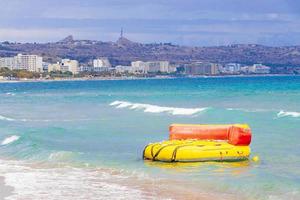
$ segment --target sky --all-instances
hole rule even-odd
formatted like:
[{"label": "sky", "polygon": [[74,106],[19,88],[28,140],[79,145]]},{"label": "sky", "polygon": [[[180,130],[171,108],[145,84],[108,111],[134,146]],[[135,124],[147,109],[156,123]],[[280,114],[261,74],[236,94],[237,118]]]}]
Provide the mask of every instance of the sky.
[{"label": "sky", "polygon": [[171,42],[175,44],[191,46],[212,46],[236,44],[259,44],[273,46],[300,45],[300,0],[0,0],[0,41],[23,42],[52,42],[60,40],[69,35],[73,35],[75,39],[87,39],[105,41],[116,41],[120,35],[120,30],[123,26],[125,37],[133,41],[145,43]]}]

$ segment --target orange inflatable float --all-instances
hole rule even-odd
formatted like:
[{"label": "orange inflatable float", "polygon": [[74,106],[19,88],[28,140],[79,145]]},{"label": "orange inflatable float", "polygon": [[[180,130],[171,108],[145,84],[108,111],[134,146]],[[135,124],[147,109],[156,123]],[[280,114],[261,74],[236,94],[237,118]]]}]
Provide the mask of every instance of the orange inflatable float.
[{"label": "orange inflatable float", "polygon": [[219,125],[202,125],[180,124],[173,124],[169,126],[170,136],[170,140],[185,140],[189,139],[206,140],[224,140],[229,142],[227,143],[237,146],[248,146],[251,142],[251,131],[250,127],[246,124],[241,124]]}]

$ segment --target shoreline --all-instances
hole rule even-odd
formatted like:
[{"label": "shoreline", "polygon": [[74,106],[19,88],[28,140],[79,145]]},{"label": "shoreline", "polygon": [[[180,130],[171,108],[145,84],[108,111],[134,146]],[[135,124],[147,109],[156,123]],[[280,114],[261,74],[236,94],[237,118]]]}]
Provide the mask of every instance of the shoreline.
[{"label": "shoreline", "polygon": [[296,77],[300,76],[300,75],[292,74],[264,74],[260,75],[225,75],[219,76],[221,75],[213,76],[200,75],[186,76],[165,76],[145,77],[108,77],[88,78],[76,78],[56,79],[29,79],[23,80],[25,79],[19,80],[0,80],[0,84],[3,83],[22,83],[43,82],[57,82],[78,81],[112,81],[133,80],[149,80],[170,79],[185,79],[206,78],[239,78],[260,77],[285,77],[287,76]]},{"label": "shoreline", "polygon": [[5,184],[5,180],[3,176],[0,176],[0,199],[5,199],[7,197],[11,196],[13,194],[14,188],[10,186],[8,186]]},{"label": "shoreline", "polygon": [[[55,197],[57,199],[63,198],[60,194],[65,193],[64,199],[74,199],[75,195],[81,199],[89,199],[103,195],[103,199],[114,194],[116,198],[121,197],[123,191],[129,199],[175,199],[173,200],[182,199],[225,200],[234,200],[239,195],[231,192],[226,194],[205,188],[199,189],[194,181],[181,180],[177,178],[171,179],[164,177],[156,178],[152,175],[148,176],[144,174],[140,175],[135,172],[113,168],[99,167],[75,167],[71,165],[57,165],[33,163],[25,163],[16,161],[4,160],[0,160],[0,166],[1,161],[5,163],[4,166],[8,167],[7,172],[16,175],[10,176],[10,181],[13,185],[13,187],[5,184],[5,178],[0,175],[0,198],[1,200],[12,196],[17,199],[40,199],[41,197],[48,199]],[[61,188],[55,187],[57,183],[52,181],[54,176],[56,181],[65,186]],[[81,188],[88,188],[94,194],[86,193]],[[47,188],[53,188],[53,193],[49,192]],[[96,190],[102,187],[104,190]],[[172,182],[172,187],[169,186]]]}]

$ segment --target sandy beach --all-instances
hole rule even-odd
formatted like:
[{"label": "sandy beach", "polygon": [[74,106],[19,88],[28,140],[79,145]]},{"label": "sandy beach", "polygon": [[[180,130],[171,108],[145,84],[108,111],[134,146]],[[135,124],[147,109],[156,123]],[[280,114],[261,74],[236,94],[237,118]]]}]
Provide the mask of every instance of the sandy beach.
[{"label": "sandy beach", "polygon": [[5,199],[5,197],[7,197],[11,195],[13,191],[13,188],[9,186],[5,185],[4,179],[5,178],[0,176],[0,199]]}]

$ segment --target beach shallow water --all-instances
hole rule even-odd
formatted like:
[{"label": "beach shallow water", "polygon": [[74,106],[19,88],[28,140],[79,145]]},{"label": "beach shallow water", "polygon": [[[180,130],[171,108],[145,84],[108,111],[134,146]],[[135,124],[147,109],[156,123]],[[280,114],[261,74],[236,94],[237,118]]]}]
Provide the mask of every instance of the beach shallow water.
[{"label": "beach shallow water", "polygon": [[[300,76],[278,76],[276,77],[243,77],[141,80],[85,81],[8,83],[0,83],[0,175],[6,179],[0,178],[1,193],[5,181],[7,199],[109,199],[197,199],[300,199],[300,146],[299,142],[300,122]],[[247,123],[252,127],[253,137],[251,146],[252,156],[259,155],[261,162],[248,161],[228,163],[216,162],[194,163],[153,163],[142,159],[143,147],[149,143],[168,139],[168,126],[172,123]]]},{"label": "beach shallow water", "polygon": [[4,177],[0,177],[0,199],[3,199],[7,197],[12,195],[14,193],[12,193],[14,189],[13,187],[8,186],[5,184]]}]

